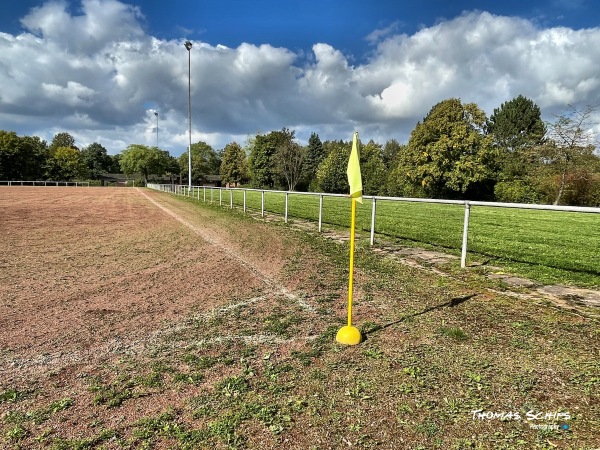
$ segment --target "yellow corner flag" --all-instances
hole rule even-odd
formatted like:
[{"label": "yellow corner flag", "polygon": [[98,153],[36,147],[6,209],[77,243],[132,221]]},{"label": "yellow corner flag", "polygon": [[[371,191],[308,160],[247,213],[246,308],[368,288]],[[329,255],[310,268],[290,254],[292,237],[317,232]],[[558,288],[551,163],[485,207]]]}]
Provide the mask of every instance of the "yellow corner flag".
[{"label": "yellow corner flag", "polygon": [[351,208],[350,252],[350,258],[348,296],[348,314],[347,325],[341,328],[336,335],[337,342],[347,345],[355,345],[360,343],[362,339],[361,333],[356,327],[352,326],[352,311],[353,287],[355,233],[356,201],[362,203],[362,183],[359,158],[357,146],[358,144],[358,132],[354,133],[351,155],[349,159],[347,171],[348,181],[350,186]]},{"label": "yellow corner flag", "polygon": [[347,175],[350,188],[350,196],[360,203],[362,204],[362,182],[358,149],[358,132],[355,132],[353,138],[352,148],[347,168]]}]

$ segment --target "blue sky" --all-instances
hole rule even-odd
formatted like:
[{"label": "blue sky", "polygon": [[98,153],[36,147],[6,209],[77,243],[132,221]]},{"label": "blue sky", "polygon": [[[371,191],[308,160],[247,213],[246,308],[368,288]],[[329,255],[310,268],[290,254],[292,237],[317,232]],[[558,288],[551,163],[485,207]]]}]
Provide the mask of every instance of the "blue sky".
[{"label": "blue sky", "polygon": [[[163,39],[187,38],[201,40],[213,45],[222,44],[233,48],[244,42],[255,44],[269,44],[294,50],[309,50],[315,43],[324,42],[352,55],[359,60],[369,53],[370,47],[367,37],[375,30],[392,27],[392,31],[411,34],[426,26],[432,26],[442,20],[453,18],[466,11],[487,11],[493,14],[526,18],[543,27],[562,26],[578,29],[600,26],[600,3],[595,0],[505,0],[501,1],[393,0],[217,0],[140,0],[127,2],[138,7],[145,18],[141,22],[148,33]],[[44,3],[39,0],[1,0],[3,15],[0,18],[0,31],[16,34],[23,30],[19,20],[32,8]],[[74,14],[80,13],[81,5],[75,1],[68,1],[69,9]]]},{"label": "blue sky", "polygon": [[57,132],[69,131],[82,146],[98,140],[114,154],[132,143],[156,144],[155,110],[159,112],[159,145],[176,155],[185,150],[187,113],[187,52],[182,46],[183,39],[192,39],[192,100],[193,140],[204,140],[218,149],[234,139],[242,144],[251,135],[285,127],[295,129],[302,144],[314,130],[324,139],[350,139],[353,129],[381,143],[393,138],[405,143],[413,127],[436,102],[453,96],[477,104],[489,114],[503,102],[522,94],[537,102],[548,120],[571,104],[600,103],[600,3],[593,0],[501,1],[420,1],[298,0],[212,1],[156,0],[143,1],[91,0],[63,1],[1,0],[0,33],[0,122],[4,128],[49,139]]}]

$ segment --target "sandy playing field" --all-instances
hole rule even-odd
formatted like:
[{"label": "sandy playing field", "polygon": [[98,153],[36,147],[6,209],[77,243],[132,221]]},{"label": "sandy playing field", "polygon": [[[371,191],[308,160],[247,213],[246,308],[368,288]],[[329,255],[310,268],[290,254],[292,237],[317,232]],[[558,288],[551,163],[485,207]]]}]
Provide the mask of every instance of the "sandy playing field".
[{"label": "sandy playing field", "polygon": [[[89,383],[75,381],[83,372],[88,378],[113,361],[128,357],[146,358],[147,348],[178,329],[186,318],[216,310],[224,304],[267,296],[290,295],[277,277],[287,257],[281,236],[254,234],[250,240],[235,224],[198,216],[169,196],[141,189],[12,187],[0,189],[0,389],[42,389],[47,397],[66,395],[78,389],[89,391]],[[161,401],[140,405],[130,418],[162,408]],[[76,432],[84,421],[80,415],[69,425],[71,434]]]},{"label": "sandy playing field", "polygon": [[0,190],[0,265],[0,344],[3,359],[15,358],[25,365],[41,360],[59,360],[64,356],[72,360],[99,356],[99,350],[121,340],[132,341],[194,310],[208,309],[236,295],[244,296],[260,283],[251,271],[242,269],[221,249],[209,244],[151,202],[139,190],[88,188],[12,188]]}]

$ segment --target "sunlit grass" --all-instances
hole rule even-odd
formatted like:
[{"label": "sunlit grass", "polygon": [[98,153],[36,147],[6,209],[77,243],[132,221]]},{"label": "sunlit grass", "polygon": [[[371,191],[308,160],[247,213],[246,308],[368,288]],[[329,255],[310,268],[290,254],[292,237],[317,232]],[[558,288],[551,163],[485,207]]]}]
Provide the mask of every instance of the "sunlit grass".
[{"label": "sunlit grass", "polygon": [[[471,206],[468,252],[469,261],[483,260],[492,265],[499,265],[519,274],[544,282],[557,282],[593,286],[600,286],[600,215],[593,214]],[[376,206],[375,233],[417,245],[430,245],[458,255],[461,249],[464,214],[464,205],[419,203],[379,200]],[[350,220],[350,202],[348,198],[324,196],[322,224],[349,228]],[[319,211],[319,195],[290,194],[288,198],[288,219],[297,218],[318,221]],[[264,191],[264,212],[285,215],[285,193]],[[372,201],[365,198],[363,204],[357,207],[356,230],[371,231]],[[244,192],[240,190],[223,190],[221,200],[222,206],[244,207]],[[246,209],[261,211],[262,195],[261,191],[246,191]],[[213,204],[219,204],[219,193],[216,188],[212,193]],[[210,201],[210,189],[206,189],[206,198]],[[199,198],[204,199],[202,189]]]}]

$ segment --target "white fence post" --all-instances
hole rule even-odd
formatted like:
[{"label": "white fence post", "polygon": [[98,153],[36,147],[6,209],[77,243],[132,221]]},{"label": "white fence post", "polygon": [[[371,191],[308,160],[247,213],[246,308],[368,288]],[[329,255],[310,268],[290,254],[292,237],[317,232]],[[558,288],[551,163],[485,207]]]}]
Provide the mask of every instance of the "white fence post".
[{"label": "white fence post", "polygon": [[222,206],[222,189],[219,189],[219,206]]},{"label": "white fence post", "polygon": [[286,192],[285,195],[285,210],[284,221],[287,225],[288,221],[288,192]]},{"label": "white fence post", "polygon": [[230,209],[233,209],[233,203],[232,190],[230,187],[229,191],[230,195]]},{"label": "white fence post", "polygon": [[265,192],[264,189],[261,193],[261,217],[264,218],[264,214],[265,198]]},{"label": "white fence post", "polygon": [[466,266],[467,247],[468,239],[469,215],[470,217],[470,204],[467,200],[465,203],[465,209],[463,229],[462,249],[461,252],[461,268],[465,268]]},{"label": "white fence post", "polygon": [[372,202],[372,211],[371,224],[370,245],[373,246],[374,244],[375,222],[376,214],[376,205],[377,199],[373,197]]},{"label": "white fence post", "polygon": [[319,208],[318,227],[318,232],[321,233],[322,229],[322,221],[323,201],[323,194],[320,194],[319,197]]},{"label": "white fence post", "polygon": [[246,212],[246,189],[244,189],[243,192],[243,211]]}]

